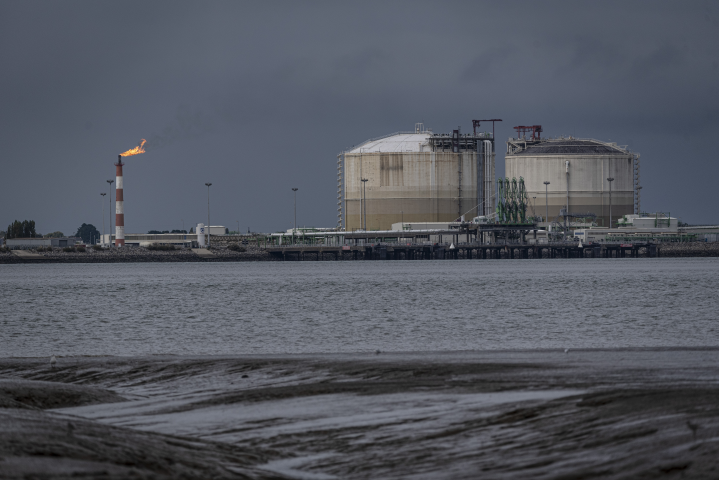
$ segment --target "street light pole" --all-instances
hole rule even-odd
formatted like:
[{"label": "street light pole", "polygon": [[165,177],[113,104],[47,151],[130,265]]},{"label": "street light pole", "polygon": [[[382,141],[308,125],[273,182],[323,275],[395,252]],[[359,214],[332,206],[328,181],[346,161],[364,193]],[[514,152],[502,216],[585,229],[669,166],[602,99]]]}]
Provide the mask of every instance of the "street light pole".
[{"label": "street light pole", "polygon": [[205,183],[205,184],[208,188],[208,215],[207,236],[207,243],[208,249],[210,246],[210,240],[211,242],[210,235],[211,230],[210,225],[210,187],[213,183]]},{"label": "street light pole", "polygon": [[546,215],[545,222],[549,222],[548,209],[548,186],[550,183],[549,181],[545,181],[543,182],[545,185],[545,199]]},{"label": "street light pole", "polygon": [[[112,217],[113,219],[112,213],[113,209],[112,196],[112,185],[114,182],[114,180],[106,180],[109,185],[110,195],[110,206],[109,204],[110,209],[109,226],[108,224],[109,229],[108,229],[111,233],[112,229]],[[108,243],[111,247],[112,243],[108,238]]]},{"label": "street light pole", "polygon": [[296,234],[297,223],[296,220],[296,193],[298,190],[298,188],[293,187],[292,190],[294,193],[294,219],[293,238],[293,245],[295,240],[294,238]]},{"label": "street light pole", "polygon": [[363,184],[363,194],[364,200],[363,204],[364,210],[364,224],[363,228],[366,233],[367,230],[367,225],[366,227],[367,222],[366,213],[366,202],[367,204],[366,197],[366,183],[369,179],[363,178],[361,180]]},{"label": "street light pole", "polygon": [[103,221],[103,241],[104,239],[105,232],[104,213],[104,198],[106,194],[107,193],[101,193],[102,199],[102,203]]},{"label": "street light pole", "polygon": [[610,188],[609,191],[609,227],[611,230],[612,226],[612,183],[615,179],[612,177],[608,177],[607,180],[609,183]]}]

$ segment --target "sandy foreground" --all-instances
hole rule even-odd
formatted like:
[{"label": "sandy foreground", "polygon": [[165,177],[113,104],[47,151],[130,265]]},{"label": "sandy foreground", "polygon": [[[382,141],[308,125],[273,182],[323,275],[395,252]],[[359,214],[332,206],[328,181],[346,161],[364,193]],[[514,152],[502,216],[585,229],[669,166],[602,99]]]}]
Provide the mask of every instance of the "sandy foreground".
[{"label": "sandy foreground", "polygon": [[719,349],[628,350],[352,354],[328,355],[200,357],[61,357],[53,369],[47,359],[0,359],[0,478],[282,478],[305,479],[366,478],[719,478]]}]

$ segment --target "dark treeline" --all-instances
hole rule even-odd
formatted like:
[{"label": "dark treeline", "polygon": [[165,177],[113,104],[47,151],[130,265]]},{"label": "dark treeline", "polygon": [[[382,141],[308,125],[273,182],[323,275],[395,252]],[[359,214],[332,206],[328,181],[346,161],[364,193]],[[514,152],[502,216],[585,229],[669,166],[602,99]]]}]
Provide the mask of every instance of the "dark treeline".
[{"label": "dark treeline", "polygon": [[100,233],[93,224],[87,224],[83,223],[78,229],[74,236],[82,238],[83,242],[87,244],[93,243],[95,241],[100,237]]},{"label": "dark treeline", "polygon": [[21,222],[17,220],[8,226],[6,234],[6,239],[19,238],[35,238],[37,235],[35,228],[35,220],[25,220]]}]

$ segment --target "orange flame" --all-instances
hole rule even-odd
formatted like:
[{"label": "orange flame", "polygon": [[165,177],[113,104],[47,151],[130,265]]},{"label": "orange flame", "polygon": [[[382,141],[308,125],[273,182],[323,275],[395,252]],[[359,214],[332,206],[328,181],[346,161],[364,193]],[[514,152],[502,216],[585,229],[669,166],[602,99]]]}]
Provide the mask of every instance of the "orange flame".
[{"label": "orange flame", "polygon": [[146,141],[145,139],[142,139],[141,143],[136,147],[126,151],[126,152],[119,154],[122,156],[130,156],[138,154],[145,153],[145,149],[143,148]]}]

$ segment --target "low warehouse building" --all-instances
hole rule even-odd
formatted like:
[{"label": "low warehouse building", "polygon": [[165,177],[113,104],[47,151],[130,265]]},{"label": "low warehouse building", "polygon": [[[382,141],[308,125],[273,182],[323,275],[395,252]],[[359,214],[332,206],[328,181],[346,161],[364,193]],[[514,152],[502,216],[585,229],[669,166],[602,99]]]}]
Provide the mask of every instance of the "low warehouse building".
[{"label": "low warehouse building", "polygon": [[29,249],[41,247],[43,248],[52,247],[56,248],[69,247],[83,243],[81,237],[66,237],[52,238],[35,237],[31,238],[17,238],[7,239],[6,242],[7,247],[13,249]]}]

